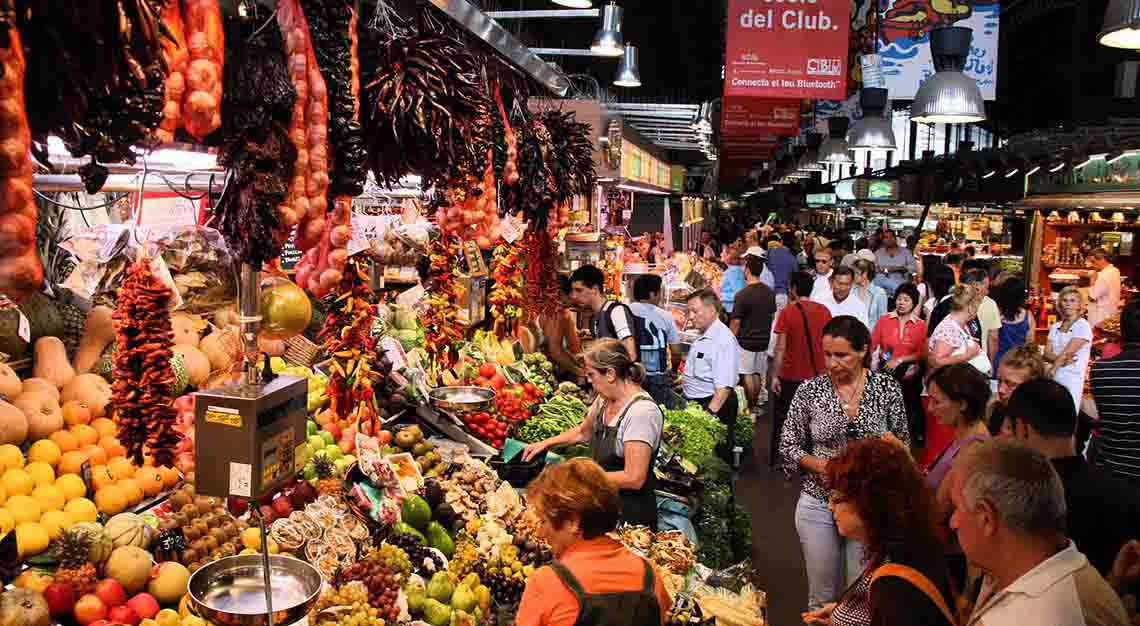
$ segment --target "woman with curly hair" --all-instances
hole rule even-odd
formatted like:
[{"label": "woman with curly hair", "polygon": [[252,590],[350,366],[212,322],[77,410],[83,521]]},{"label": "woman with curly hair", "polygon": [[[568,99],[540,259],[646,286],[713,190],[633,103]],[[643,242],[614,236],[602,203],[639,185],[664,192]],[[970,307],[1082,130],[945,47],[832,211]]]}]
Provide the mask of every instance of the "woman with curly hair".
[{"label": "woman with curly hair", "polygon": [[839,534],[864,545],[868,564],[862,574],[836,602],[802,616],[805,623],[838,626],[954,626],[953,597],[941,545],[934,529],[930,493],[919,470],[907,451],[896,443],[882,439],[865,439],[851,443],[843,454],[827,463],[826,483],[831,491],[830,504]]}]

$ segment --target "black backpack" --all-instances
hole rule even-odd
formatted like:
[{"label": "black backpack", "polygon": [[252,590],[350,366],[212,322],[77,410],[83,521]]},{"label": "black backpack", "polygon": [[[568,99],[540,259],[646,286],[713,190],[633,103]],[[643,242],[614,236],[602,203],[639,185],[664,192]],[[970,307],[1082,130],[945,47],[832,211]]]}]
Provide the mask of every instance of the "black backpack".
[{"label": "black backpack", "polygon": [[[620,307],[624,309],[631,326],[631,331],[638,348],[638,362],[642,361],[642,355],[650,352],[654,353],[654,357],[657,366],[656,373],[662,373],[667,371],[667,356],[665,348],[667,341],[664,329],[658,329],[656,325],[637,315],[626,304],[611,300],[604,305],[600,316],[596,316],[595,320],[601,318],[594,330],[595,338],[616,338],[612,316],[613,311]],[[642,362],[648,368],[654,364]]]}]

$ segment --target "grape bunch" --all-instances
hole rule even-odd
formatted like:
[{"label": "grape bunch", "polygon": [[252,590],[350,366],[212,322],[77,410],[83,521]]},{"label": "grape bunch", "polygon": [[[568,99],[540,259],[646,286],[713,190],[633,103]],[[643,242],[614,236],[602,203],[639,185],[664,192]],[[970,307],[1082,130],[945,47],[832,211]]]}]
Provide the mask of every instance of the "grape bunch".
[{"label": "grape bunch", "polygon": [[[362,582],[354,581],[335,589],[327,588],[321,595],[310,616],[309,623],[318,626],[384,626],[385,622],[381,609],[370,605],[368,590]],[[335,621],[317,621],[316,614],[329,607],[350,607],[335,614]]]},{"label": "grape bunch", "polygon": [[520,578],[487,571],[480,574],[480,581],[490,589],[494,601],[501,606],[515,605],[521,601],[526,582]]},{"label": "grape bunch", "polygon": [[465,577],[470,573],[474,571],[475,567],[482,562],[480,555],[474,544],[464,541],[457,546],[456,550],[449,563],[449,570],[461,579]]},{"label": "grape bunch", "polygon": [[409,553],[404,549],[395,545],[385,542],[377,549],[377,556],[380,560],[390,571],[406,575],[412,572],[412,562]]},{"label": "grape bunch", "polygon": [[399,576],[384,565],[378,553],[374,551],[368,557],[353,564],[342,567],[336,575],[336,587],[342,587],[356,581],[362,582],[367,591],[367,604],[377,609],[379,616],[390,622],[395,622],[401,614],[396,602],[400,591]]},{"label": "grape bunch", "polygon": [[538,567],[546,564],[552,561],[553,555],[549,547],[544,544],[533,539],[527,538],[517,533],[514,537],[514,544],[518,551],[518,558],[524,566]]},{"label": "grape bunch", "polygon": [[438,552],[421,545],[413,534],[398,534],[388,540],[407,554],[412,570],[417,574],[429,579],[435,573],[444,569],[445,561]]}]

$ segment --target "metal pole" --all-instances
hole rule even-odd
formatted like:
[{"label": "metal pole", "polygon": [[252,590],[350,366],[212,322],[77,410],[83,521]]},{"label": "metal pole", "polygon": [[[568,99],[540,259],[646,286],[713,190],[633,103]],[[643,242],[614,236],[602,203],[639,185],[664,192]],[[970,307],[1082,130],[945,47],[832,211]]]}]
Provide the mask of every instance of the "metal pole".
[{"label": "metal pole", "polygon": [[258,355],[257,336],[261,319],[259,307],[260,290],[259,279],[259,268],[247,263],[242,263],[239,285],[240,322],[246,384],[255,385],[261,382],[261,375],[258,365]]},{"label": "metal pole", "polygon": [[506,19],[544,19],[600,17],[600,9],[566,9],[564,10],[539,10],[493,11],[487,12],[487,16],[497,20]]}]

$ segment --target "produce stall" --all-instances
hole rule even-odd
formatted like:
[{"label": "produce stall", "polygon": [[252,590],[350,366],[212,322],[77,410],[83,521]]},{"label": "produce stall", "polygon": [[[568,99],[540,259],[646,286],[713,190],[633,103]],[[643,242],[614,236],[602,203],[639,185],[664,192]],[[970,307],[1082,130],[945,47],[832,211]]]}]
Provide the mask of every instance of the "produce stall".
[{"label": "produce stall", "polygon": [[[0,267],[0,575],[0,623],[27,626],[205,626],[235,622],[353,626],[420,620],[436,625],[511,623],[528,576],[553,557],[521,488],[546,465],[589,450],[563,449],[536,464],[519,463],[518,447],[585,419],[589,393],[553,377],[553,366],[535,345],[534,320],[560,310],[559,255],[572,209],[595,192],[593,129],[553,103],[534,109],[527,101],[552,86],[534,66],[490,49],[430,3],[404,15],[382,2],[306,1],[130,0],[43,7],[0,1],[6,158],[2,160]],[[672,620],[763,624],[765,597],[746,582],[749,525],[725,493],[726,476],[712,452],[724,431],[713,417],[693,407],[669,413],[658,468],[666,498],[683,503],[674,531],[623,527],[618,538],[656,563],[678,601]]]}]

